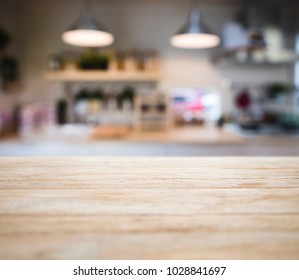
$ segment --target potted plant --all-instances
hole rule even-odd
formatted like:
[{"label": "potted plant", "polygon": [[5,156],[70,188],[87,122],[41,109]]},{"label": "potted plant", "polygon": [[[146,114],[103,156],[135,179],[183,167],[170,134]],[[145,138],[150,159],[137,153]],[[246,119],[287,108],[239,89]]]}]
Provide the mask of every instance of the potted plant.
[{"label": "potted plant", "polygon": [[101,110],[104,97],[104,95],[103,91],[99,89],[95,89],[95,90],[90,92],[89,97],[90,101],[89,102],[90,111],[94,113],[99,112]]},{"label": "potted plant", "polygon": [[76,95],[75,100],[75,112],[77,116],[81,117],[85,116],[88,112],[88,97],[89,93],[87,89],[83,89]]},{"label": "potted plant", "polygon": [[11,41],[11,37],[9,33],[4,30],[5,29],[0,28],[0,53],[5,50],[5,49],[9,44]]},{"label": "potted plant", "polygon": [[11,55],[7,55],[5,51],[12,39],[10,34],[6,31],[4,29],[0,28],[0,74],[2,81],[2,85],[4,89],[9,90],[13,90],[17,88],[16,82],[18,81],[18,63],[16,59],[12,56]]},{"label": "potted plant", "polygon": [[289,93],[290,93],[292,89],[291,88],[289,85],[282,83],[272,83],[274,84],[270,84],[267,88],[267,94],[268,98],[272,99],[276,99],[282,96],[284,96]]},{"label": "potted plant", "polygon": [[16,59],[14,57],[5,55],[7,56],[2,57],[0,61],[0,70],[3,81],[3,87],[6,89],[14,89],[18,80],[18,63]]},{"label": "potted plant", "polygon": [[[133,87],[127,86],[126,86],[121,93],[122,94],[119,94],[117,98],[118,100],[119,107],[127,107],[133,108],[133,104],[135,95],[135,89]],[[124,105],[127,104],[128,106]]]},{"label": "potted plant", "polygon": [[83,70],[107,70],[109,65],[109,59],[107,55],[103,54],[93,50],[89,50],[81,55],[79,62],[79,68]]},{"label": "potted plant", "polygon": [[299,115],[294,113],[285,113],[281,115],[279,119],[279,123],[282,129],[286,132],[288,132],[293,133],[298,131],[299,127]]}]

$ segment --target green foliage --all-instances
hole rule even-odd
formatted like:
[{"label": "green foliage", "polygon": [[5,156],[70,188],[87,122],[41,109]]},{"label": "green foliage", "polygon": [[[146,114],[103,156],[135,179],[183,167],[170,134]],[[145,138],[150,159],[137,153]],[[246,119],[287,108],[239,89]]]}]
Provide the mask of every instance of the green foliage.
[{"label": "green foliage", "polygon": [[76,99],[76,101],[79,101],[88,99],[88,91],[87,89],[83,89],[77,94]]},{"label": "green foliage", "polygon": [[95,90],[91,92],[90,93],[90,98],[96,100],[103,100],[104,98],[104,94],[102,90],[98,89]]},{"label": "green foliage", "polygon": [[11,41],[12,39],[11,40],[11,35],[3,29],[0,26],[0,50],[1,50],[7,47]]},{"label": "green foliage", "polygon": [[77,95],[75,99],[76,101],[89,100],[102,100],[104,99],[104,95],[102,90],[100,89],[94,89],[96,90],[90,89],[82,89]]},{"label": "green foliage", "polygon": [[289,85],[282,83],[272,83],[274,84],[270,84],[267,88],[267,93],[269,98],[275,98],[279,96],[280,95],[290,93],[292,89]]},{"label": "green foliage", "polygon": [[120,95],[120,98],[123,100],[128,100],[133,101],[133,100],[135,96],[135,89],[133,87],[127,86],[123,89],[123,90]]},{"label": "green foliage", "polygon": [[282,128],[287,131],[294,131],[299,129],[299,115],[294,113],[285,113],[281,115],[279,119],[279,123]]},{"label": "green foliage", "polygon": [[100,52],[90,50],[82,54],[79,61],[79,65],[80,69],[87,70],[107,70],[109,65],[109,59],[107,55],[99,53]]}]

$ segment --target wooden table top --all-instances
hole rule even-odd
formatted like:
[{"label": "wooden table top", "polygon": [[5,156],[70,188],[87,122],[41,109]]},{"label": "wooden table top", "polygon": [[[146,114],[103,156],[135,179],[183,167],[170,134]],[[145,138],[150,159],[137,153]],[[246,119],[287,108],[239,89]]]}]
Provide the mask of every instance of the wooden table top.
[{"label": "wooden table top", "polygon": [[6,259],[299,259],[299,158],[91,158],[1,158],[0,169],[0,259]]}]

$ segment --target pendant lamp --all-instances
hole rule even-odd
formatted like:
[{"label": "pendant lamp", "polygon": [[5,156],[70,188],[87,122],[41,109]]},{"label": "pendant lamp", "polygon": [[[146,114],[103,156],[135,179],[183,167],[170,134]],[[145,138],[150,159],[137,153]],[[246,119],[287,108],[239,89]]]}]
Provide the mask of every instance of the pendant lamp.
[{"label": "pendant lamp", "polygon": [[216,35],[212,33],[202,20],[202,16],[198,8],[194,7],[190,11],[187,21],[171,39],[170,42],[172,46],[179,48],[196,49],[200,49],[216,47],[220,42],[220,38]]},{"label": "pendant lamp", "polygon": [[65,31],[62,35],[62,40],[67,44],[75,46],[84,47],[99,47],[111,45],[114,41],[114,36],[110,33],[107,30],[99,21],[97,21],[90,5],[86,4],[83,11],[80,16],[78,20],[70,26],[70,28]]}]

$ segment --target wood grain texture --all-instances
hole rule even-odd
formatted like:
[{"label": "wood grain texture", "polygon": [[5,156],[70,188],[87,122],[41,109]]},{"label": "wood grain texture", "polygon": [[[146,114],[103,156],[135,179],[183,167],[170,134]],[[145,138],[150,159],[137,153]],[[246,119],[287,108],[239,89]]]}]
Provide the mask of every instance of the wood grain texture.
[{"label": "wood grain texture", "polygon": [[1,158],[0,169],[0,259],[6,259],[299,259],[299,158],[139,158],[81,158]]}]

